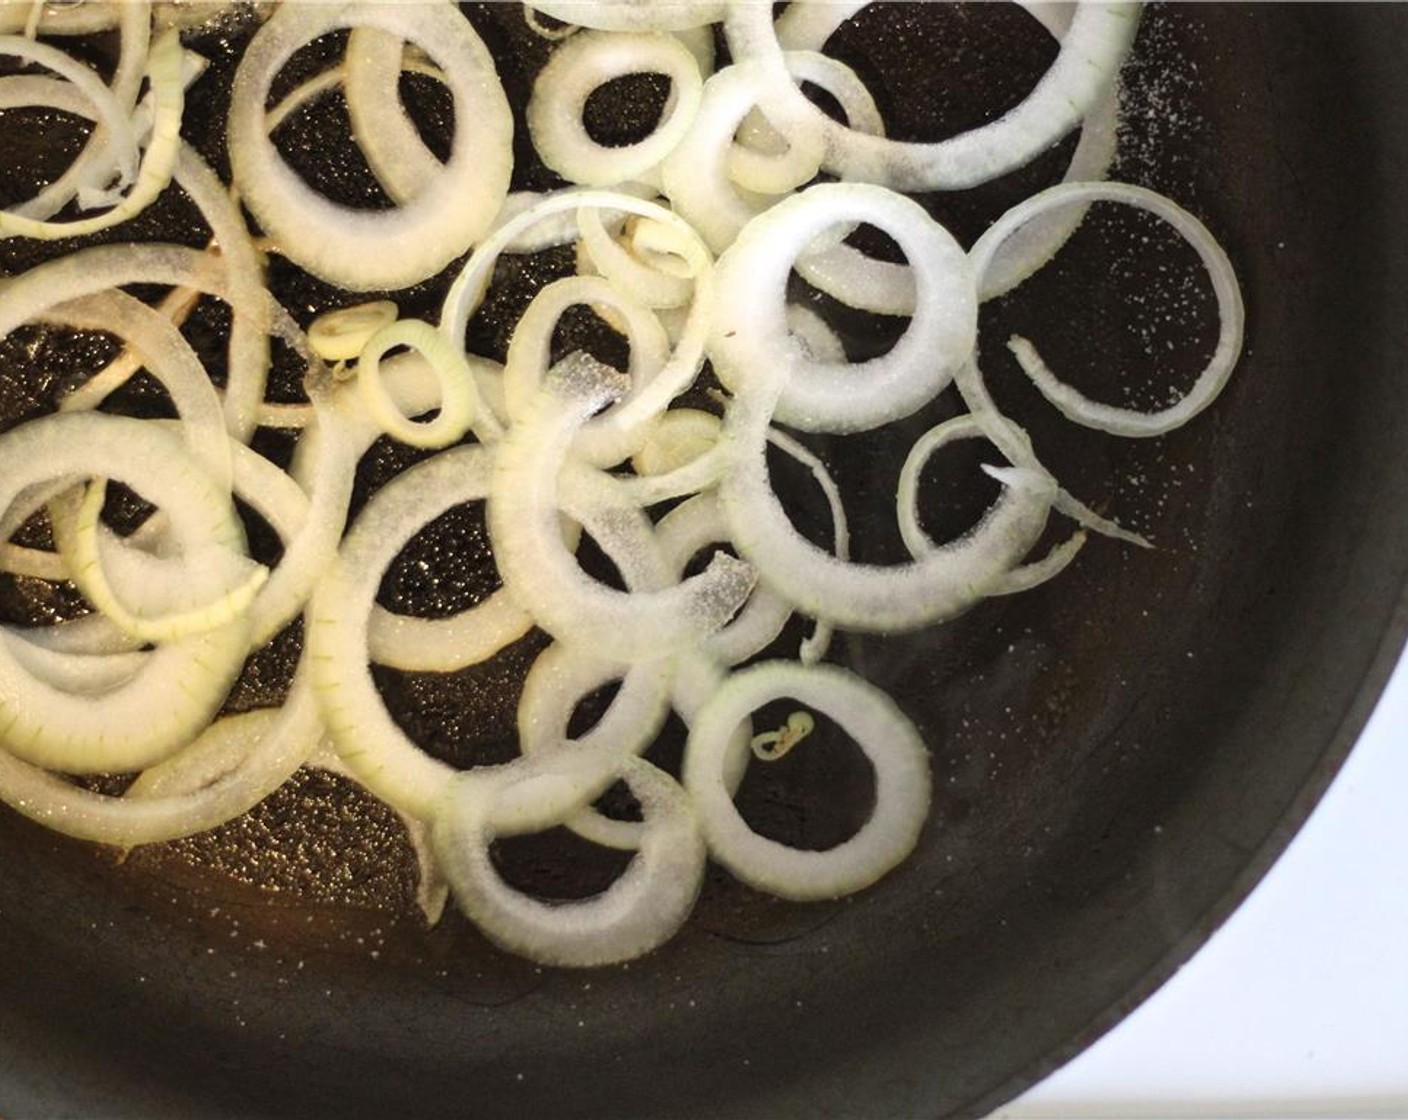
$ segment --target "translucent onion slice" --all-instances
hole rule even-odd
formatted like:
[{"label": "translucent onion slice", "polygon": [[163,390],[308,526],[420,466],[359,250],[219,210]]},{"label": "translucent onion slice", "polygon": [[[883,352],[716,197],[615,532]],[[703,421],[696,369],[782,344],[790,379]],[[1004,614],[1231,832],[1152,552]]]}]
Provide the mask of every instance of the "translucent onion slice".
[{"label": "translucent onion slice", "polygon": [[[476,395],[473,373],[461,347],[436,327],[418,320],[402,319],[377,330],[363,348],[358,360],[356,382],[362,402],[369,416],[381,430],[407,445],[422,448],[442,448],[458,440],[469,430],[474,418]],[[381,361],[387,352],[398,347],[411,347],[421,354],[437,378],[439,390],[435,418],[428,420],[414,420],[401,411],[382,382]]]},{"label": "translucent onion slice", "polygon": [[360,26],[352,29],[341,73],[343,89],[353,136],[381,186],[396,203],[406,205],[433,182],[445,167],[424,142],[401,102],[399,86],[402,73],[409,70],[445,80],[439,69],[418,62],[413,49],[408,49],[400,37],[374,27]]},{"label": "translucent onion slice", "polygon": [[[108,87],[95,71],[53,46],[18,35],[2,35],[0,39],[0,53],[42,66],[65,80],[79,94],[86,109],[71,101],[56,106],[68,112],[79,112],[96,120],[102,128],[101,146],[82,158],[89,160],[103,179],[116,175],[124,186],[135,178],[138,161],[138,137],[131,115],[136,89],[131,90],[132,101],[120,99],[116,91]],[[23,206],[0,212],[0,236],[10,235],[12,221],[17,222],[13,232],[34,227],[62,208],[78,190],[71,180],[65,192],[32,198],[28,211]],[[41,88],[31,84],[20,88],[32,97]]]},{"label": "translucent onion slice", "polygon": [[553,780],[553,767],[562,765],[560,752],[497,768],[465,772],[452,782],[435,816],[431,842],[462,910],[497,944],[541,963],[564,967],[591,967],[633,959],[664,943],[679,929],[692,909],[703,877],[706,851],[690,803],[680,786],[666,774],[638,758],[620,761],[618,772],[640,804],[644,819],[639,850],[621,877],[602,894],[583,900],[548,904],[505,885],[490,860],[489,847],[497,832],[492,825],[497,802],[518,792],[523,800],[539,800],[538,784]]},{"label": "translucent onion slice", "polygon": [[[535,79],[526,120],[535,146],[545,165],[572,182],[600,188],[647,176],[674,149],[692,123],[700,103],[703,83],[695,57],[676,37],[663,33],[609,33],[587,31],[559,44]],[[597,88],[614,79],[644,73],[664,75],[670,82],[670,94],[659,121],[647,137],[626,146],[608,146],[597,143],[588,133],[582,117],[589,97]]]},{"label": "translucent onion slice", "polygon": [[[907,857],[916,844],[929,808],[931,783],[927,751],[917,729],[885,693],[852,672],[833,665],[802,666],[792,662],[764,662],[729,675],[695,716],[685,754],[683,781],[692,798],[712,856],[743,882],[781,897],[802,901],[838,898],[869,886]],[[831,849],[816,851],[793,849],[756,833],[739,813],[723,773],[728,746],[740,722],[766,703],[786,696],[832,718],[864,752],[875,774],[875,806],[869,819],[855,835]]]},{"label": "translucent onion slice", "polygon": [[300,674],[282,708],[217,719],[196,737],[189,748],[201,762],[216,758],[233,764],[210,772],[200,765],[200,781],[187,781],[181,754],[171,756],[167,763],[174,771],[171,787],[163,780],[160,789],[148,788],[141,777],[124,797],[111,797],[73,785],[66,780],[0,750],[0,800],[47,827],[81,839],[127,848],[184,837],[214,828],[246,812],[284,783],[316,746],[321,732],[311,692]]},{"label": "translucent onion slice", "polygon": [[[119,291],[108,291],[61,304],[44,314],[43,320],[78,330],[107,330],[127,342],[143,367],[166,389],[182,421],[186,443],[191,455],[202,463],[210,477],[222,486],[229,487],[232,473],[230,442],[227,438],[221,401],[200,359],[170,319],[135,298]],[[64,412],[73,410],[74,394],[70,393],[59,405]],[[91,408],[97,406],[103,398],[88,394],[81,402]]]},{"label": "translucent onion slice", "polygon": [[580,237],[578,260],[579,273],[599,273],[613,282],[621,291],[646,307],[659,309],[684,307],[694,295],[694,276],[665,271],[657,254],[648,257],[637,249],[634,233],[642,223],[631,218],[624,218],[612,225],[619,225],[620,231],[616,234],[609,230],[601,212],[595,208],[578,211],[577,221]]},{"label": "translucent onion slice", "polygon": [[853,131],[833,121],[805,97],[787,72],[770,5],[745,3],[730,6],[725,26],[732,56],[740,62],[756,63],[763,68],[767,106],[776,126],[790,135],[793,129],[821,129],[826,147],[824,168],[845,179],[876,183],[902,190],[960,190],[987,182],[1026,164],[1075,128],[1107,91],[1131,45],[1140,15],[1138,3],[1082,1],[1063,41],[1056,61],[1022,102],[997,120],[935,143],[903,142]]},{"label": "translucent onion slice", "polygon": [[[106,187],[117,174],[119,187],[126,187],[136,169],[137,150],[126,148],[120,138],[115,146],[108,127],[100,122],[88,136],[82,151],[62,174],[30,199],[12,208],[13,214],[38,221],[50,218],[76,197],[87,198]],[[100,13],[119,26],[119,57],[109,88],[118,111],[130,117],[134,111],[150,45],[151,21],[144,4],[115,5],[116,10]],[[58,84],[78,95],[79,104],[49,104],[76,115],[104,114],[69,81]],[[58,13],[45,9],[41,24],[46,34],[66,34],[72,13]],[[13,76],[0,80],[0,88],[32,80],[24,76]],[[0,12],[0,30],[11,31],[4,23],[4,14]],[[21,100],[19,104],[47,103]]]},{"label": "translucent onion slice", "polygon": [[[834,61],[818,53],[836,28],[868,4],[868,0],[791,4],[776,21],[776,31],[790,71],[797,80],[809,80],[839,99],[851,130],[881,137],[884,126],[863,88],[853,89],[854,72],[842,66],[834,75],[800,68],[798,59]],[[913,279],[906,265],[872,259],[850,245],[838,245],[806,252],[797,260],[797,272],[814,287],[851,307],[877,314],[907,316],[915,311]],[[1080,225],[1085,209],[1072,207],[1033,221],[1005,242],[983,279],[979,293],[984,301],[1006,292],[1043,266]],[[1115,154],[1118,122],[1118,84],[1112,79],[1080,125],[1080,136],[1062,181],[1081,182],[1103,179]],[[1021,5],[1059,41],[1065,37],[1078,5],[1038,2]]]},{"label": "translucent onion slice", "polygon": [[[897,490],[897,515],[901,536],[912,557],[920,558],[941,549],[922,528],[919,515],[918,492],[921,472],[934,453],[956,440],[970,438],[986,438],[984,428],[973,415],[962,415],[944,422],[927,431],[915,442],[902,465]],[[990,594],[1010,594],[1031,589],[1057,575],[1067,567],[1083,546],[1086,536],[1082,530],[1051,550],[1046,558],[1016,568],[1006,573],[994,587]]]},{"label": "translucent onion slice", "polygon": [[682,249],[688,253],[688,264],[694,275],[694,294],[688,316],[678,336],[672,356],[648,386],[612,412],[604,425],[626,429],[659,412],[693,383],[703,363],[704,344],[714,306],[712,257],[691,226],[667,209],[618,191],[573,191],[547,197],[495,231],[494,235],[478,246],[451,287],[443,304],[440,325],[454,338],[463,338],[471,314],[484,298],[499,254],[523,233],[565,211],[592,208],[644,216],[678,232]]},{"label": "translucent onion slice", "polygon": [[[305,640],[311,661],[314,686],[330,739],[353,775],[374,794],[399,811],[427,820],[453,769],[421,751],[396,724],[380,697],[370,673],[367,631],[370,614],[384,571],[400,549],[426,523],[455,505],[484,499],[489,489],[490,464],[488,454],[480,447],[452,448],[401,474],[377,492],[354,521],[332,565],[314,590],[306,618]],[[524,614],[521,633],[532,623]]]},{"label": "translucent onion slice", "polygon": [[[279,251],[321,279],[355,291],[406,287],[434,275],[486,232],[507,192],[511,161],[512,118],[489,52],[466,19],[451,6],[386,4],[330,5],[282,5],[250,43],[237,70],[228,125],[230,154],[235,184],[261,227],[278,243]],[[265,129],[265,111],[270,84],[297,49],[330,31],[357,26],[372,26],[420,45],[443,72],[454,100],[455,128],[451,155],[442,172],[408,204],[389,212],[360,211],[336,205],[312,191],[282,159]]]},{"label": "translucent onion slice", "polygon": [[1067,183],[1046,190],[1007,211],[975,244],[970,254],[976,274],[983,275],[1005,239],[1032,220],[1071,203],[1116,202],[1146,210],[1169,224],[1195,251],[1208,274],[1218,306],[1219,334],[1213,355],[1192,386],[1175,405],[1151,413],[1098,403],[1059,381],[1027,340],[1015,336],[1008,345],[1022,367],[1041,393],[1072,422],[1121,436],[1141,438],[1162,435],[1180,426],[1207,407],[1227,384],[1241,351],[1245,314],[1239,286],[1229,258],[1205,226],[1195,217],[1163,195],[1141,187],[1117,183]]},{"label": "translucent onion slice", "polygon": [[[792,612],[789,603],[769,590],[765,584],[759,584],[737,615],[718,631],[704,639],[701,652],[724,664],[733,665],[748,659],[769,645],[782,630]],[[677,579],[683,578],[687,565],[698,553],[712,545],[729,543],[729,527],[715,494],[705,493],[682,503],[661,519],[656,528],[660,547]]]},{"label": "translucent onion slice", "polygon": [[[764,112],[754,109],[745,120],[727,156],[729,178],[746,190],[764,194],[785,194],[815,173],[809,158],[799,165],[797,150],[768,123]],[[794,80],[808,82],[823,90],[836,100],[849,127],[880,136],[885,132],[883,120],[869,90],[850,67],[821,53],[819,45],[814,49],[788,50],[783,58]]]}]

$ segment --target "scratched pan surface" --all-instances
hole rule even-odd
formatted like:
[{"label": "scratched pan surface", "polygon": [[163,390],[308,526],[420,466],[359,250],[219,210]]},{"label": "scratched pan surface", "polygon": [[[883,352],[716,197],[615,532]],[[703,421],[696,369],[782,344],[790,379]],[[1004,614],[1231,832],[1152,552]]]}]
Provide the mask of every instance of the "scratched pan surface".
[{"label": "scratched pan surface", "polygon": [[[842,635],[832,654],[892,691],[932,747],[936,803],[915,857],[876,888],[841,903],[799,907],[757,895],[713,869],[693,920],[669,946],[633,964],[584,974],[537,968],[497,951],[457,915],[428,930],[413,909],[414,863],[393,818],[334,777],[305,773],[248,818],[207,837],[115,858],[0,813],[0,1114],[11,1117],[926,1116],[982,1114],[1100,1035],[1191,954],[1272,862],[1348,750],[1401,644],[1408,539],[1403,206],[1408,12],[1395,6],[1251,5],[1151,9],[1126,74],[1128,124],[1117,173],[1169,192],[1204,218],[1238,265],[1249,306],[1249,351],[1215,409],[1167,439],[1129,444],[1066,426],[1023,384],[1000,344],[1019,329],[1090,391],[1148,405],[1187,379],[1209,347],[1209,312],[1184,255],[1150,229],[1098,212],[1060,266],[984,314],[984,361],[995,390],[1073,491],[1155,540],[1150,552],[1097,541],[1051,586],[984,605],[949,626],[902,638]],[[973,124],[1022,96],[1052,51],[1016,8],[897,5],[846,29],[834,48],[876,77],[893,132],[925,137]],[[530,637],[489,667],[444,679],[382,675],[392,707],[427,747],[465,766],[510,755],[516,683],[542,641]],[[825,738],[748,782],[741,797],[758,828],[813,848],[836,842],[868,811],[869,773],[843,746]],[[481,524],[470,511],[440,524],[382,589],[401,610],[448,611],[486,588]],[[906,438],[956,407],[946,399],[889,441],[818,444],[847,489],[862,558],[897,558],[890,494]],[[0,352],[0,408],[7,425],[41,411],[108,343],[50,332],[16,336]],[[496,853],[508,878],[556,898],[599,890],[616,866],[550,835]],[[297,122],[281,142],[310,177],[369,206],[335,112],[332,123]],[[926,487],[925,524],[958,532],[986,501],[976,450],[943,462]],[[975,195],[926,200],[966,242],[1010,202],[1059,175],[1061,154]],[[17,167],[63,156],[65,130],[0,115],[0,190],[21,194]],[[222,82],[246,27],[237,23],[195,43],[216,62],[186,135],[219,158]],[[469,10],[501,59],[506,85],[521,92],[535,64],[511,4]],[[565,262],[545,258],[502,277],[506,299],[473,327],[479,346],[501,349],[514,297]],[[257,660],[230,701],[235,708],[276,701],[297,634]],[[11,580],[0,591],[6,620],[37,622],[72,605]],[[171,201],[123,235],[200,241],[200,228]],[[332,295],[280,265],[273,284],[305,320]],[[594,107],[607,137],[659,92],[637,85]],[[447,127],[433,89],[408,83],[405,94],[433,145]],[[894,324],[842,320],[853,354],[882,349]],[[382,446],[361,467],[359,501],[404,460]],[[611,355],[607,338],[583,319],[558,341]],[[815,532],[816,496],[779,467],[779,479]],[[416,581],[416,558],[456,557],[438,584]],[[219,316],[203,312],[188,330],[213,351]],[[41,254],[5,242],[0,259],[13,272]],[[428,314],[439,290],[431,281],[402,304]],[[548,185],[521,147],[520,185]],[[138,412],[162,407],[138,385],[126,403]],[[275,391],[296,395],[296,375],[279,371]]]}]

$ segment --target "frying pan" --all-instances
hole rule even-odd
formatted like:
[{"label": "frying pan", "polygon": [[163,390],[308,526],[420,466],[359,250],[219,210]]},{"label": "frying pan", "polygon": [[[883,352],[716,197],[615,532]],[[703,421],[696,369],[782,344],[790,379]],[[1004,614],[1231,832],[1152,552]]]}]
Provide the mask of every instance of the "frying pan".
[{"label": "frying pan", "polygon": [[[985,314],[984,363],[995,391],[1073,491],[1153,538],[1151,551],[1095,540],[1061,578],[1027,595],[989,602],[946,627],[902,639],[845,634],[832,655],[887,688],[918,723],[932,749],[937,795],[931,822],[913,858],[879,885],[843,903],[801,906],[761,897],[712,872],[695,916],[675,942],[630,965],[585,973],[537,968],[499,952],[456,915],[427,930],[409,905],[413,868],[394,821],[341,781],[312,773],[215,838],[116,857],[0,814],[0,1114],[10,1117],[974,1116],[1010,1098],[1114,1025],[1198,948],[1276,858],[1348,752],[1403,643],[1408,542],[1408,338],[1400,303],[1408,276],[1402,182],[1408,167],[1408,11],[1392,5],[1197,5],[1150,9],[1128,73],[1130,129],[1118,173],[1168,191],[1206,220],[1237,264],[1249,311],[1248,350],[1227,393],[1192,425],[1160,440],[1129,443],[1095,436],[1054,419],[1002,355],[1007,330],[1022,326],[1095,391],[1123,392],[1121,377],[1175,330],[1194,369],[1207,309],[1143,320],[1156,344],[1126,338],[1139,309],[1100,313],[1141,262],[1091,248],[1024,303],[1020,291]],[[887,107],[922,133],[998,73],[1031,74],[1049,49],[1019,18],[986,4],[935,15],[904,5],[875,24],[873,69],[896,84]],[[843,750],[829,748],[744,790],[765,827],[818,847],[864,808],[866,775]],[[466,764],[505,749],[489,681],[386,681],[409,723],[455,744]],[[890,558],[895,449],[857,450],[841,441],[823,448],[851,495],[865,548]],[[608,873],[579,852],[544,848],[502,854],[501,865],[549,893],[579,893]],[[985,197],[926,200],[969,240],[1008,200],[1060,175],[1058,157]],[[960,528],[986,492],[938,485],[925,517]],[[470,12],[497,51],[517,42],[509,4]],[[188,121],[190,138],[218,152],[218,111]],[[979,60],[941,69],[926,19],[941,18],[942,52]],[[317,302],[314,282],[276,273],[284,292]],[[854,324],[854,350],[881,337],[880,325]],[[375,455],[359,479],[363,496],[386,466]],[[200,45],[219,61],[239,29]]]}]

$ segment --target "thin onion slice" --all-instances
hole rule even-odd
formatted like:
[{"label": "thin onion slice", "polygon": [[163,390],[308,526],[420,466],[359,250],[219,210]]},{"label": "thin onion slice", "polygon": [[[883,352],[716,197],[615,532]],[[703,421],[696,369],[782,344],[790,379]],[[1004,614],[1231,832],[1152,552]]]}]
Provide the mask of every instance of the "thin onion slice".
[{"label": "thin onion slice", "polygon": [[[907,857],[914,848],[928,812],[931,784],[926,747],[913,724],[886,694],[852,672],[830,665],[803,666],[787,662],[763,662],[730,675],[695,716],[686,750],[683,779],[698,812],[711,855],[743,882],[781,897],[802,901],[838,898],[867,887]],[[855,835],[823,852],[795,849],[757,834],[739,813],[723,775],[725,755],[737,725],[766,702],[786,696],[830,716],[864,752],[875,772],[875,806],[869,819]]]},{"label": "thin onion slice", "polygon": [[972,248],[971,257],[976,274],[983,276],[1004,241],[1027,223],[1065,205],[1103,201],[1119,203],[1146,210],[1169,224],[1196,252],[1209,277],[1218,306],[1219,333],[1214,353],[1191,387],[1176,404],[1152,413],[1097,403],[1057,379],[1027,340],[1015,336],[1008,345],[1039,391],[1067,418],[1081,425],[1125,437],[1145,438],[1162,435],[1181,426],[1208,406],[1224,388],[1241,353],[1245,313],[1235,273],[1225,252],[1200,220],[1163,195],[1142,187],[1117,183],[1067,183],[1048,189],[1007,211]]},{"label": "thin onion slice", "polygon": [[565,967],[591,967],[633,959],[667,941],[685,921],[693,906],[703,879],[706,852],[690,803],[676,781],[638,758],[620,761],[618,772],[640,804],[644,819],[639,849],[621,877],[604,892],[589,899],[549,904],[512,889],[499,876],[489,856],[496,803],[527,785],[523,800],[538,800],[537,783],[553,780],[553,767],[562,765],[560,754],[536,757],[490,771],[476,770],[459,775],[449,787],[433,821],[432,843],[455,897],[464,912],[497,944],[542,963]]}]

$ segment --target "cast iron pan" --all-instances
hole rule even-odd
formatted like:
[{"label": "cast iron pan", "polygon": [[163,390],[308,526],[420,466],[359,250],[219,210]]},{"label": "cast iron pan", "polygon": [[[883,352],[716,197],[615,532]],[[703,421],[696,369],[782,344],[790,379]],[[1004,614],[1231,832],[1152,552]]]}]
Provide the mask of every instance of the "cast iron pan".
[{"label": "cast iron pan", "polygon": [[[984,362],[995,391],[1073,491],[1155,539],[1149,552],[1096,540],[1060,580],[915,637],[842,636],[833,655],[892,691],[931,742],[937,794],[931,823],[913,859],[878,886],[842,903],[800,907],[759,896],[712,871],[694,919],[673,943],[632,965],[586,973],[537,968],[497,951],[457,915],[428,931],[411,907],[412,865],[393,818],[339,780],[312,773],[215,837],[115,857],[0,813],[0,1113],[8,1117],[937,1116],[981,1114],[1017,1093],[1115,1024],[1195,950],[1266,869],[1314,804],[1363,722],[1402,643],[1408,544],[1408,398],[1403,320],[1408,13],[1395,6],[1250,5],[1152,8],[1126,73],[1129,128],[1117,174],[1168,191],[1206,220],[1238,266],[1249,307],[1248,351],[1231,386],[1212,411],[1168,438],[1131,444],[1068,427],[1024,385],[1000,344],[1014,328],[1037,338],[1054,364],[1107,398],[1154,402],[1153,384],[1186,382],[1212,336],[1186,257],[1157,239],[1134,256],[1094,220],[1061,266],[984,313]],[[868,16],[836,44],[879,80],[895,132],[934,136],[1002,110],[1044,66],[1051,48],[1015,8],[900,5]],[[383,675],[392,706],[429,747],[466,765],[510,754],[514,683],[541,642],[530,638],[490,668],[444,680]],[[869,772],[826,739],[750,782],[742,796],[759,828],[811,847],[836,842],[867,809]],[[903,443],[821,445],[848,490],[864,558],[896,558],[889,499]],[[448,610],[490,580],[473,514],[452,517],[415,547],[462,559],[437,588],[393,575],[383,597],[401,609]],[[498,851],[505,875],[551,896],[597,890],[613,867],[556,836]],[[47,378],[17,339],[0,356],[5,422],[40,412],[94,339],[42,336]],[[927,201],[967,241],[1007,204],[1059,175],[1060,153],[988,191]],[[957,532],[986,500],[973,452],[930,480],[926,524]],[[219,93],[246,26],[236,24],[195,44],[216,61],[186,135],[220,158]],[[64,131],[14,116],[0,123],[10,192],[20,158],[59,152]],[[291,158],[330,152],[329,191],[348,190],[337,126],[300,124],[286,141]],[[232,707],[275,700],[297,634],[251,666]],[[504,276],[505,304],[475,324],[479,345],[500,348],[514,292],[564,262],[546,259]],[[502,58],[525,44],[515,4],[469,11]],[[201,240],[179,202],[169,202],[121,236]],[[305,318],[331,295],[283,266],[273,283]],[[2,606],[11,621],[68,609],[8,581]],[[646,83],[596,107],[605,133],[654,93]],[[383,445],[362,465],[359,502],[402,460]],[[888,323],[842,322],[855,353],[883,346]],[[407,86],[435,142],[434,91]],[[587,322],[567,330],[562,346],[606,344]],[[542,50],[503,69],[520,92]],[[38,260],[35,250],[4,242],[7,271]],[[434,280],[402,304],[412,313],[435,305]],[[778,469],[807,518],[816,498]],[[204,346],[219,338],[218,315],[191,328]],[[543,171],[523,164],[519,185],[546,185]],[[957,407],[945,398],[903,435]],[[283,370],[277,392],[297,394],[297,376]],[[156,409],[137,386],[127,405]]]}]

